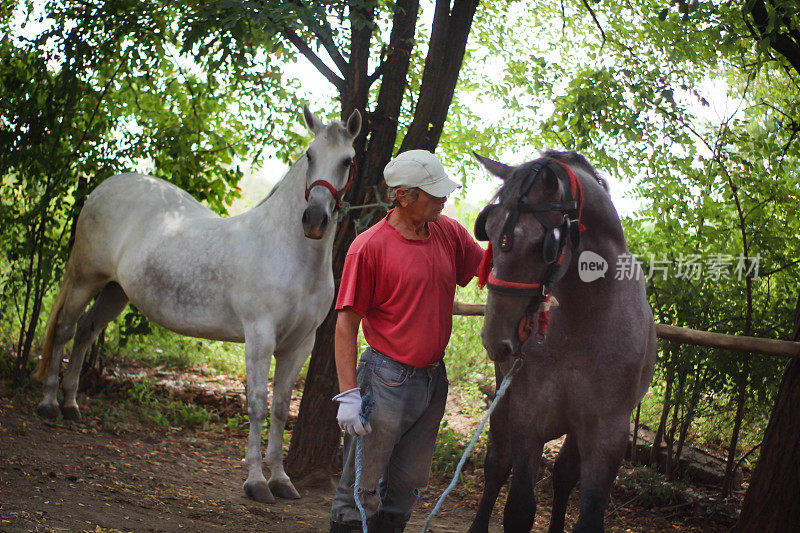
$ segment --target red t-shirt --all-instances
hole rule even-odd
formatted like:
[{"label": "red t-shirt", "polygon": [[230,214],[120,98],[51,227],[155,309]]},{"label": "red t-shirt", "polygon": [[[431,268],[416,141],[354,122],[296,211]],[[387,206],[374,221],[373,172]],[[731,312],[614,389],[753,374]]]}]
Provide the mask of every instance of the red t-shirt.
[{"label": "red t-shirt", "polygon": [[429,366],[442,358],[452,330],[452,309],[456,283],[463,286],[472,279],[483,256],[483,250],[472,238],[464,227],[454,220],[444,216],[428,224],[429,237],[421,240],[407,239],[388,223],[388,216],[356,238],[349,249],[344,265],[336,306],[337,310],[350,308],[363,317],[363,329],[366,341],[375,349],[396,360],[415,367]]}]

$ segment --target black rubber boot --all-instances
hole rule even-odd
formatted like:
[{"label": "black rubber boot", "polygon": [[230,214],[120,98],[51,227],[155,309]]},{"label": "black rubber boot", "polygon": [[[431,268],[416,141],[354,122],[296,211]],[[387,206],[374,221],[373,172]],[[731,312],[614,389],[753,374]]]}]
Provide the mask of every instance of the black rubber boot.
[{"label": "black rubber boot", "polygon": [[362,533],[363,530],[361,522],[343,523],[331,521],[330,526],[330,533]]},{"label": "black rubber boot", "polygon": [[406,522],[400,522],[385,514],[381,511],[376,515],[371,518],[368,522],[368,533],[403,533],[406,526]]}]

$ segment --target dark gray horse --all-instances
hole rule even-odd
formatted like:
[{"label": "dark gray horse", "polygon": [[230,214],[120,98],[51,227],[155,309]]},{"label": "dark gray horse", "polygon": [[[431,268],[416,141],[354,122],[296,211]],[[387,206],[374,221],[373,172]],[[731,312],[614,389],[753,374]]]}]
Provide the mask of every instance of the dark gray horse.
[{"label": "dark gray horse", "polygon": [[[580,479],[580,515],[573,531],[602,531],[606,504],[627,444],[631,411],[646,392],[652,377],[656,351],[655,324],[646,298],[643,280],[627,249],[620,221],[601,178],[584,157],[576,153],[549,151],[543,158],[513,167],[476,155],[488,170],[505,181],[497,196],[498,203],[487,206],[476,221],[476,237],[491,241],[482,280],[490,286],[481,340],[495,364],[498,382],[510,371],[513,360],[524,360],[506,396],[492,416],[488,454],[485,461],[485,488],[471,532],[487,531],[489,518],[500,488],[513,472],[503,523],[506,531],[529,531],[533,525],[536,506],[534,490],[544,443],[567,434],[553,471],[554,498],[550,532],[563,531],[567,500],[572,489]],[[618,265],[634,266],[617,271]]]}]

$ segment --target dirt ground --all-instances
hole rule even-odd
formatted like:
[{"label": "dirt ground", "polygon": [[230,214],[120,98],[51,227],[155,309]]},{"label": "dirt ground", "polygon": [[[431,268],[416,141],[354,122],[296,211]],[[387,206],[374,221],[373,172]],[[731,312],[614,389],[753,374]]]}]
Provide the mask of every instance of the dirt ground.
[{"label": "dirt ground", "polygon": [[[1,383],[0,410],[0,531],[279,531],[283,533],[328,531],[328,515],[335,479],[317,479],[314,484],[297,482],[302,499],[263,505],[248,500],[240,487],[247,473],[242,459],[247,437],[222,431],[145,428],[110,432],[99,417],[86,416],[80,423],[43,421],[33,413],[39,393],[13,394]],[[712,500],[649,509],[638,505],[642,498],[617,484],[607,512],[607,531],[725,531],[732,523],[731,510],[714,505]],[[481,490],[479,483],[459,487],[451,494],[430,530],[438,532],[463,532],[469,528]],[[421,531],[424,521],[450,479],[435,480],[418,503],[407,531]],[[537,487],[539,504],[534,531],[546,530],[552,490],[547,469]],[[79,402],[113,405],[114,396],[100,395],[89,398],[79,395]],[[490,531],[502,531],[500,517],[505,495],[501,494]],[[577,498],[574,494],[568,514],[568,524],[573,524],[577,516]]]}]

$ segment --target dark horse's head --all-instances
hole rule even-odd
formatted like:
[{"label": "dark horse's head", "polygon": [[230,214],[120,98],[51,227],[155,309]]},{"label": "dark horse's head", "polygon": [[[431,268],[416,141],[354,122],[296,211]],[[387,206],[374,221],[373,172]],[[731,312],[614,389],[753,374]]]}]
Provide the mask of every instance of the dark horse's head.
[{"label": "dark horse's head", "polygon": [[491,268],[483,274],[489,289],[484,326],[481,335],[484,346],[493,361],[502,362],[512,356],[519,357],[520,347],[532,333],[542,333],[547,326],[538,312],[542,303],[548,300],[552,286],[564,275],[580,238],[580,217],[583,195],[579,179],[568,161],[575,157],[585,161],[580,155],[555,152],[546,152],[545,157],[513,167],[475,154],[479,162],[490,172],[505,181],[496,196],[497,202],[486,207],[477,218],[475,228],[476,238],[490,241]]},{"label": "dark horse's head", "polygon": [[308,203],[302,215],[302,222],[305,236],[312,239],[320,239],[324,234],[334,211],[341,203],[341,197],[349,187],[355,173],[353,141],[361,129],[361,114],[355,109],[345,123],[335,122],[324,125],[305,105],[302,111],[307,128],[314,134],[314,139],[306,151],[306,199]]}]

